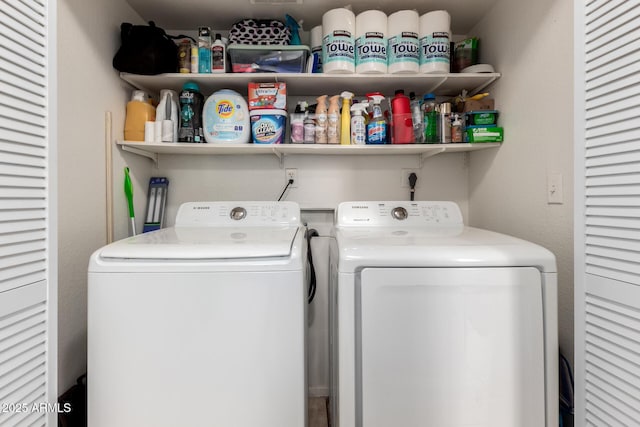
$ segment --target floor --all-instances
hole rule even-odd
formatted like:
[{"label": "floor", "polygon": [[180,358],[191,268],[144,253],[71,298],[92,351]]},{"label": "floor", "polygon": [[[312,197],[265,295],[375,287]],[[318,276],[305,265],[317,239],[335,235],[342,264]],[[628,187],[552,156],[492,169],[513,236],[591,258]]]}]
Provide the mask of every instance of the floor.
[{"label": "floor", "polygon": [[314,397],[310,398],[309,397],[308,406],[309,423],[308,427],[329,427],[328,416],[328,399],[325,397]]}]

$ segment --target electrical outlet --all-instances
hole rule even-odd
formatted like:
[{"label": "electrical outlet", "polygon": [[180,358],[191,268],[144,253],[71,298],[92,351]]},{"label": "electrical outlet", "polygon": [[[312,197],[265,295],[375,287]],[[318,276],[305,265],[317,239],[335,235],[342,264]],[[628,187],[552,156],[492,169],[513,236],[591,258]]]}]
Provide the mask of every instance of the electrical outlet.
[{"label": "electrical outlet", "polygon": [[[414,169],[402,169],[401,172],[401,187],[404,188],[410,188],[409,181],[409,176],[411,173],[415,173],[418,177],[418,170]],[[419,178],[416,184],[416,188],[419,186],[420,182]]]},{"label": "electrical outlet", "polygon": [[563,204],[563,180],[562,174],[558,173],[549,173],[547,179],[547,194],[548,204]]},{"label": "electrical outlet", "polygon": [[298,172],[297,168],[289,168],[285,169],[285,185],[291,178],[294,182],[288,187],[291,188],[297,188],[298,186]]}]

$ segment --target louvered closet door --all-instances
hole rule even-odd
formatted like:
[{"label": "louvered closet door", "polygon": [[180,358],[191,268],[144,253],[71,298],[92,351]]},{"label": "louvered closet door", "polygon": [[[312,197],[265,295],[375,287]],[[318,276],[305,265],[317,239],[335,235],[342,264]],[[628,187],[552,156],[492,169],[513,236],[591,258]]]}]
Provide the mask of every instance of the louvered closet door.
[{"label": "louvered closet door", "polygon": [[575,71],[576,75],[575,98],[576,239],[575,289],[576,367],[576,426],[640,426],[640,0],[587,1],[575,0]]},{"label": "louvered closet door", "polygon": [[51,168],[53,148],[52,104],[53,60],[52,55],[55,39],[51,24],[55,15],[55,0],[0,0],[0,426],[33,426],[56,425],[55,408],[46,403],[53,404],[57,401],[53,375],[56,371],[55,346],[55,269],[55,240],[50,231],[53,222]]}]

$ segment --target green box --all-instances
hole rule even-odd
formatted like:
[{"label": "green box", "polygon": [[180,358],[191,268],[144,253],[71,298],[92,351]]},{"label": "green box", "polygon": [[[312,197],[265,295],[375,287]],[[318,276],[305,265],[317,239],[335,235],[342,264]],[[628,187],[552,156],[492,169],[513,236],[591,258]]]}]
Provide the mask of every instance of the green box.
[{"label": "green box", "polygon": [[502,127],[475,127],[467,129],[468,143],[484,143],[503,142],[504,132]]}]

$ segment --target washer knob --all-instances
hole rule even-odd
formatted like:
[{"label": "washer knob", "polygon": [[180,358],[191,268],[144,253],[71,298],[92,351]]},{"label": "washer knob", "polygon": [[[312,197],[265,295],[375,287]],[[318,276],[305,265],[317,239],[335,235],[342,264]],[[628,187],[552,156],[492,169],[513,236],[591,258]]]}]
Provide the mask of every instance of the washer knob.
[{"label": "washer knob", "polygon": [[408,217],[408,213],[406,209],[402,207],[397,207],[392,209],[391,214],[394,219],[399,220],[404,220]]},{"label": "washer knob", "polygon": [[246,209],[242,207],[236,207],[231,210],[230,214],[230,218],[233,220],[241,220],[245,218],[247,213]]}]

